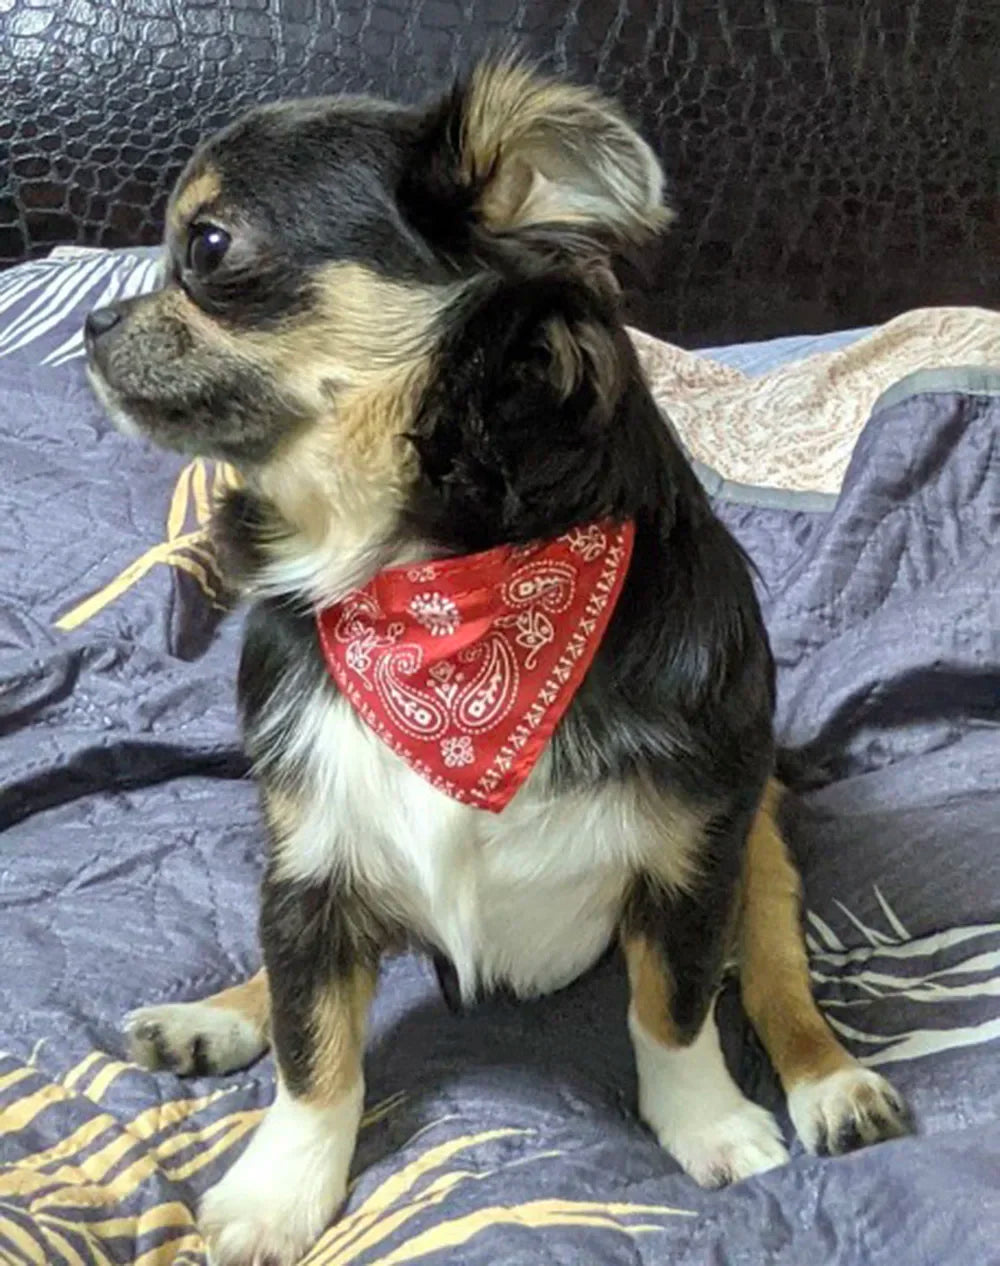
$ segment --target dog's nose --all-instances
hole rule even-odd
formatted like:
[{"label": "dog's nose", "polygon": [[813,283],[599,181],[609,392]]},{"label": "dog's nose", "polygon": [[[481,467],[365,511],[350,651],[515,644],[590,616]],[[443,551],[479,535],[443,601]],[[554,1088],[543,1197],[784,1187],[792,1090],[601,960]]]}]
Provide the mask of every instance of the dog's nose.
[{"label": "dog's nose", "polygon": [[121,312],[116,306],[111,305],[91,311],[87,316],[85,322],[85,335],[89,342],[95,342],[121,322]]}]

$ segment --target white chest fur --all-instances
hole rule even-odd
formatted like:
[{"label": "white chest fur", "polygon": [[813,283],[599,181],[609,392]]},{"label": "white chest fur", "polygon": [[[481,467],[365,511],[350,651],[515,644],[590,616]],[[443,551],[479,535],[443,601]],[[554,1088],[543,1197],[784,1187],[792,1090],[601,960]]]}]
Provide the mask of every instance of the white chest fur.
[{"label": "white chest fur", "polygon": [[631,783],[552,797],[538,794],[540,767],[503,813],[495,814],[458,804],[423,780],[370,731],[344,700],[324,691],[305,707],[294,748],[309,764],[308,794],[302,823],[280,850],[284,876],[319,881],[340,875],[355,877],[384,903],[389,913],[452,958],[466,997],[480,985],[506,983],[522,995],[549,991],[569,982],[594,962],[612,938],[629,878],[642,866],[652,867],[668,883],[682,883],[687,870],[690,818],[671,807],[668,797]]}]

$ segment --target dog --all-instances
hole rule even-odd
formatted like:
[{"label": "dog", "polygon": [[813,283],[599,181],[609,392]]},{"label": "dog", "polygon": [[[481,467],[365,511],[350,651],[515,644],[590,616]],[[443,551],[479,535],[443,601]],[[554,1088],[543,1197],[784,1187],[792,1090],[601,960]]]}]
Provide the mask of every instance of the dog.
[{"label": "dog", "polygon": [[[722,1058],[712,1006],[727,962],[737,959],[744,1007],[781,1078],[796,1131],[810,1152],[837,1153],[903,1133],[906,1109],[895,1089],[844,1051],[814,1005],[800,923],[800,883],[780,830],[783,790],[775,777],[773,664],[746,557],[719,521],[652,399],[623,326],[613,252],[664,227],[663,173],[652,151],[611,104],[586,88],[547,78],[513,59],[482,62],[440,101],[416,109],[367,98],[317,99],[258,107],[200,146],[168,202],[163,288],[91,313],[85,334],[92,385],[118,426],[170,449],[234,464],[243,482],[219,506],[213,530],[225,572],[250,605],[237,683],[243,723],[270,839],[261,906],[262,973],[206,1001],[144,1008],[129,1019],[131,1055],[146,1067],[222,1074],[274,1047],[277,1094],[248,1148],[202,1202],[199,1219],[215,1263],[295,1262],[342,1205],[362,1107],[364,1026],[381,956],[412,943],[437,953],[462,999],[499,985],[525,997],[565,986],[618,941],[627,966],[640,1113],[662,1145],[700,1185],[733,1183],[788,1160],[776,1120],[739,1091]],[[480,769],[471,755],[503,708],[517,709],[543,663],[550,674]],[[421,659],[463,626],[465,601],[479,602],[478,634],[420,679]],[[426,756],[445,727],[456,727],[436,764]],[[382,609],[401,595],[410,605],[395,624]],[[429,626],[411,647],[407,611]]]}]

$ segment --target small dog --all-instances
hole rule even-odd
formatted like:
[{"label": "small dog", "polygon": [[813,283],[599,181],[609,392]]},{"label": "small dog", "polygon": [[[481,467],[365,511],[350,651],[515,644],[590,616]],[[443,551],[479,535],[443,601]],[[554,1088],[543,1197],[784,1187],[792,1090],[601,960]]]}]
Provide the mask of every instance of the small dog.
[{"label": "small dog", "polygon": [[382,954],[415,943],[441,955],[462,998],[500,984],[523,996],[558,989],[588,968],[617,936],[627,963],[642,1115],[667,1151],[701,1185],[733,1183],[788,1159],[775,1119],[742,1095],[724,1065],[712,1008],[726,962],[738,959],[744,1005],[784,1084],[795,1128],[809,1151],[835,1154],[903,1132],[904,1107],[893,1088],[842,1049],[814,1006],[799,919],[800,883],[781,837],[772,730],[773,664],[748,568],[657,412],[624,329],[610,259],[615,246],[663,227],[662,174],[653,153],[607,101],[506,60],[483,63],[432,108],[406,108],[367,98],[322,99],[259,107],[204,144],[184,171],[168,208],[165,288],[92,313],[86,333],[92,383],[117,424],[171,449],[234,463],[244,482],[218,509],[215,533],[224,567],[250,601],[238,694],[271,842],[260,913],[265,971],[206,1002],[147,1008],[131,1017],[131,1051],[147,1067],[223,1074],[275,1046],[277,1097],[248,1148],[203,1202],[199,1219],[217,1264],[297,1261],[342,1204],[362,1106],[364,1024]]}]

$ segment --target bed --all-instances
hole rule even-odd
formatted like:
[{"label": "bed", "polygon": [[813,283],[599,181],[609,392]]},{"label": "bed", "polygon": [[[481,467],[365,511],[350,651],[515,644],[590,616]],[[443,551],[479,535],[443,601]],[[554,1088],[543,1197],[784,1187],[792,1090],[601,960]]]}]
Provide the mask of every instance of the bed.
[{"label": "bed", "polygon": [[[835,1161],[807,1157],[796,1143],[790,1165],[716,1194],[696,1189],[638,1122],[622,967],[613,958],[543,1005],[490,1000],[464,1016],[446,1010],[431,964],[413,955],[385,964],[367,1057],[368,1100],[346,1211],[306,1259],[313,1266],[461,1263],[848,1263],[852,1266],[964,1266],[998,1260],[1000,1193],[1000,316],[979,308],[937,308],[835,336],[689,351],[634,333],[650,381],[724,518],[752,555],[779,670],[778,729],[795,789],[792,841],[804,873],[815,991],[831,1024],[863,1061],[888,1073],[914,1107],[916,1135]],[[200,996],[243,978],[258,966],[255,920],[263,835],[236,728],[233,681],[242,618],[231,611],[204,531],[213,496],[232,473],[200,461],[186,464],[116,434],[84,382],[80,321],[90,306],[156,285],[155,253],[66,250],[0,275],[0,948],[0,1262],[204,1266],[193,1214],[198,1197],[236,1157],[273,1092],[271,1059],[220,1080],[145,1073],[124,1058],[121,1017],[140,1003]],[[741,1085],[768,1107],[781,1105],[773,1077],[729,987],[718,1002],[728,1056]]]}]

